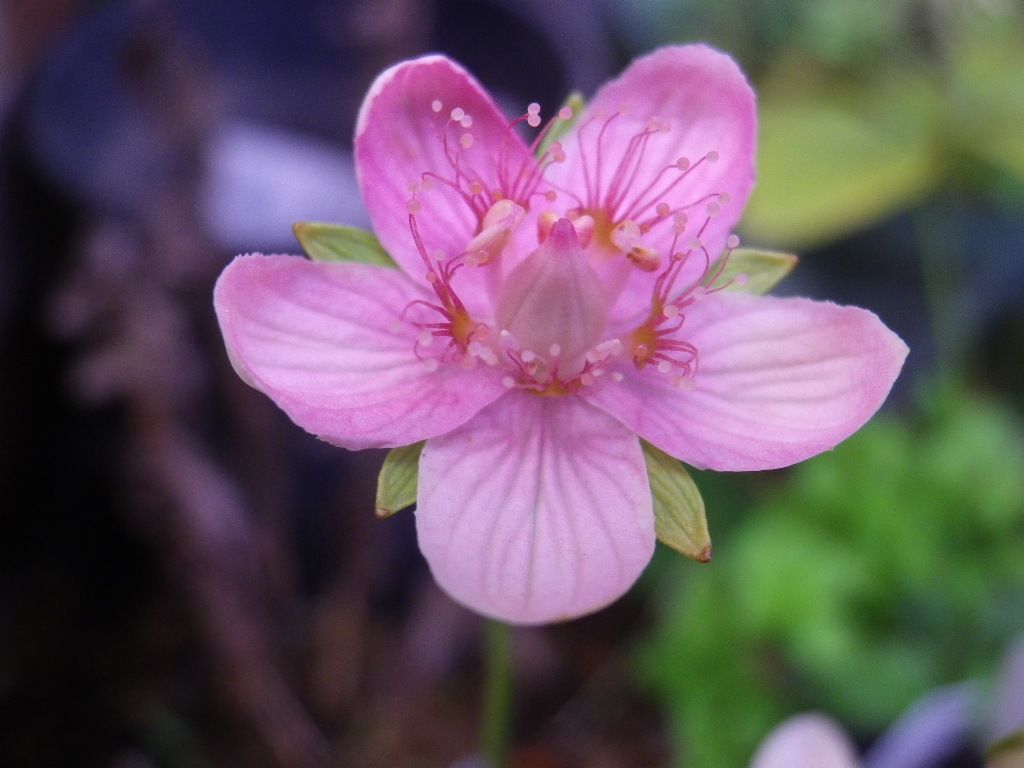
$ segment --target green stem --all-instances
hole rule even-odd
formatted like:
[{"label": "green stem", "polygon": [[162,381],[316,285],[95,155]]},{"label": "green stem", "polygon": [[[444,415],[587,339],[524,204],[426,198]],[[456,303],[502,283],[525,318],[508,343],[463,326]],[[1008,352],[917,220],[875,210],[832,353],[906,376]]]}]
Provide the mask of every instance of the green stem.
[{"label": "green stem", "polygon": [[512,667],[509,627],[501,622],[487,620],[485,631],[486,682],[482,733],[483,749],[489,768],[505,768],[507,761],[512,693]]}]

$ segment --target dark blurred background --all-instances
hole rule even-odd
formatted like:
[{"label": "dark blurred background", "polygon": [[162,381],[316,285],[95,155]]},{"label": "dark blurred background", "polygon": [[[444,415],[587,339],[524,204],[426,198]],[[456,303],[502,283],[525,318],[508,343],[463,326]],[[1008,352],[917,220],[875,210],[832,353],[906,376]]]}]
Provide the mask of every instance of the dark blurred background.
[{"label": "dark blurred background", "polygon": [[214,766],[478,766],[482,623],[437,591],[417,550],[411,514],[377,522],[372,509],[380,452],[348,453],[316,442],[233,375],[210,306],[213,280],[239,251],[294,252],[292,221],[321,220],[367,226],[351,164],[351,134],[361,97],[377,72],[401,58],[439,50],[463,62],[509,111],[534,100],[554,108],[572,88],[588,94],[638,54],[660,44],[703,40],[730,51],[750,74],[760,98],[759,185],[741,231],[746,243],[799,252],[802,264],[780,291],[868,306],[909,342],[912,355],[883,415],[838,450],[786,472],[722,477],[699,472],[717,553],[711,566],[685,562],[664,550],[629,596],[595,616],[565,625],[513,632],[516,681],[512,764],[524,768],[672,765],[717,768],[741,767],[770,729],[791,713],[817,708],[840,720],[872,768],[981,766],[984,748],[1024,724],[1024,663],[1012,651],[1024,628],[1024,12],[1011,0],[651,0],[644,2],[353,0],[5,0],[0,15],[0,765],[183,768]]}]

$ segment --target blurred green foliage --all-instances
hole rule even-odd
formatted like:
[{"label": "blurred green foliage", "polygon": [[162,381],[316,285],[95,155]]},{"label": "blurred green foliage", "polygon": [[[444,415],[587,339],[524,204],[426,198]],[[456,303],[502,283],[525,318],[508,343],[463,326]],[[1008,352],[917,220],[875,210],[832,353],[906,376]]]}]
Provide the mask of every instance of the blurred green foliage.
[{"label": "blurred green foliage", "polygon": [[[847,24],[829,1],[810,13],[807,25],[835,25],[834,34],[815,34],[800,47],[783,53],[767,71],[761,83],[759,183],[743,223],[751,238],[791,246],[811,246],[867,226],[889,214],[911,207],[942,188],[968,187],[986,194],[1013,185],[1018,203],[1024,186],[1024,22],[1019,8],[1009,4],[998,13],[966,13],[967,3],[949,6],[960,13],[932,13],[917,33],[901,37],[904,51],[891,51],[889,39],[901,24],[884,25],[887,14],[878,8],[861,19],[863,25]],[[857,55],[858,40],[869,50],[883,50],[887,54],[871,61]],[[873,46],[863,41],[873,29],[878,35]],[[854,3],[850,7],[878,6],[882,4]]]},{"label": "blurred green foliage", "polygon": [[657,582],[671,587],[654,630],[640,651],[639,674],[663,701],[678,747],[679,764],[726,768],[745,765],[758,741],[782,718],[803,708],[822,708],[857,730],[877,733],[915,699],[938,684],[986,673],[1001,648],[1024,627],[1024,561],[1019,552],[1024,533],[1024,451],[1020,423],[999,406],[963,394],[942,399],[945,404],[913,427],[880,417],[836,450],[793,469],[787,479],[719,537],[714,565],[694,570],[677,563],[662,566]]}]

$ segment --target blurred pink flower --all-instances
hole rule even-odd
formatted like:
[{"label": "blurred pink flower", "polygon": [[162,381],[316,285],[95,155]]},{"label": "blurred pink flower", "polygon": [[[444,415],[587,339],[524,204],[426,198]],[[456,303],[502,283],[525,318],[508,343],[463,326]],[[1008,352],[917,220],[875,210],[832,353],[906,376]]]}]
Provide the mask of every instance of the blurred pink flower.
[{"label": "blurred pink flower", "polygon": [[752,760],[750,768],[857,768],[861,765],[850,739],[842,728],[830,718],[818,713],[807,713],[792,717],[774,729],[762,742]]},{"label": "blurred pink flower", "polygon": [[509,122],[470,75],[446,57],[430,56],[396,65],[377,77],[359,113],[355,142],[357,171],[375,232],[401,270],[350,263],[316,263],[294,256],[242,256],[224,270],[214,300],[230,357],[242,378],[272,398],[298,425],[329,442],[350,449],[397,446],[428,440],[421,456],[416,520],[420,546],[436,579],[453,598],[481,613],[515,623],[539,623],[579,616],[612,602],[630,587],[651,557],[655,540],[652,501],[639,436],[696,468],[757,470],[787,466],[831,448],[859,428],[881,406],[906,356],[906,346],[869,311],[800,299],[757,297],[727,290],[711,271],[716,256],[735,247],[734,228],[753,184],[756,123],[753,92],[731,58],[703,46],[664,48],[634,62],[619,78],[605,85],[561,141],[541,143],[575,116],[563,107],[528,147],[519,137],[517,124],[541,125],[537,104]]}]

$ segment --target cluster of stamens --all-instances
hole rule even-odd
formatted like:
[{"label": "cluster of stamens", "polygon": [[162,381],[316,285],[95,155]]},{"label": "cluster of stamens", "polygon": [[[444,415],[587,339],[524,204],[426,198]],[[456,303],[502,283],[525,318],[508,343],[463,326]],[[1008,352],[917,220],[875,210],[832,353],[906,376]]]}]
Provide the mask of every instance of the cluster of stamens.
[{"label": "cluster of stamens", "polygon": [[[540,106],[531,103],[524,114],[509,122],[497,157],[474,150],[473,117],[458,105],[444,113],[446,106],[437,98],[432,103],[449,171],[426,171],[412,186],[408,206],[410,231],[426,270],[425,278],[438,300],[415,300],[406,307],[402,317],[421,330],[413,351],[431,371],[443,363],[457,363],[468,370],[479,365],[505,368],[504,387],[550,396],[576,394],[602,380],[622,381],[621,364],[630,363],[638,369],[652,367],[680,387],[689,386],[697,371],[699,354],[694,344],[678,337],[688,308],[704,296],[746,280],[742,275],[719,285],[727,259],[739,241],[730,235],[724,255],[715,262],[701,240],[712,219],[730,202],[727,194],[713,193],[688,202],[670,202],[668,197],[701,165],[718,161],[718,152],[709,150],[694,162],[683,156],[661,170],[643,188],[636,188],[645,152],[653,138],[672,129],[668,122],[652,117],[627,142],[616,163],[610,164],[604,144],[612,125],[630,114],[624,107],[611,116],[596,115],[580,126],[575,137],[584,180],[584,196],[557,187],[545,179],[546,170],[567,158],[562,144],[553,140],[534,158],[553,125],[573,118],[571,109],[564,107],[537,134],[526,157],[513,151],[513,133],[522,122],[532,128],[541,127]],[[575,201],[563,214],[548,210],[537,216],[538,242],[543,243],[557,220],[567,218],[573,223],[581,249],[596,243],[603,252],[619,252],[639,270],[658,274],[653,284],[650,312],[644,322],[624,337],[604,340],[586,352],[582,360],[565,360],[557,342],[542,350],[523,348],[509,332],[474,320],[452,285],[458,270],[495,264],[536,197],[553,204],[561,192]],[[454,190],[477,218],[477,231],[461,253],[429,255],[415,219],[423,211],[421,198],[438,184]],[[671,226],[673,237],[663,266],[663,254],[645,243],[645,236],[658,226]],[[682,287],[677,286],[685,266],[695,258],[704,260],[700,275]],[[586,138],[599,126],[593,158],[587,155]],[[439,353],[425,354],[438,340],[448,340]],[[493,169],[488,178],[477,171],[482,167]],[[696,233],[686,237],[687,230],[699,221]],[[691,222],[695,209],[704,215]],[[500,281],[500,268],[490,270]]]}]

